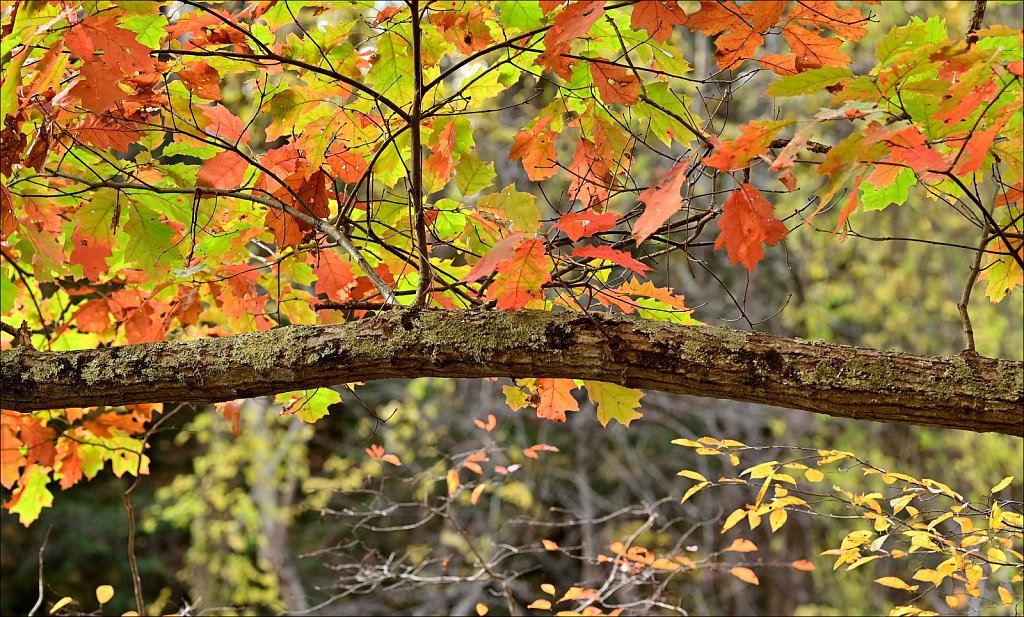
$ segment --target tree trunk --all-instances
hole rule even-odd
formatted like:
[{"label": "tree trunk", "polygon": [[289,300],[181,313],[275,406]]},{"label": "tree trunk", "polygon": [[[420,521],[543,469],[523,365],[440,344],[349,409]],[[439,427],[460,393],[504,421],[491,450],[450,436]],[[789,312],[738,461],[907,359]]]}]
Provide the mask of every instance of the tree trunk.
[{"label": "tree trunk", "polygon": [[427,376],[466,378],[497,377],[549,377],[597,380],[635,387],[808,410],[839,417],[1024,435],[1024,363],[969,354],[943,358],[813,342],[721,328],[683,326],[617,314],[484,311],[404,310],[358,321],[326,326],[289,326],[266,331],[205,340],[165,342],[66,352],[40,352],[22,347],[0,353],[4,408],[22,412],[63,407],[182,401],[213,402],[359,381]]}]

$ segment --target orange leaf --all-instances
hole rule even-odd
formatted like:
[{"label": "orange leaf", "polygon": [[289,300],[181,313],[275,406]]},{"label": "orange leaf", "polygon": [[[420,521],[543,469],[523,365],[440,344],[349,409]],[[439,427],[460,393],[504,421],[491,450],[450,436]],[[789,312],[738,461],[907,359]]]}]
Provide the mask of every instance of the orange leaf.
[{"label": "orange leaf", "polygon": [[541,543],[545,549],[545,550],[554,551],[559,549],[559,545],[553,541],[546,539],[542,539]]},{"label": "orange leaf", "polygon": [[596,246],[590,245],[575,248],[572,252],[572,255],[577,257],[594,258],[609,261],[640,274],[652,270],[651,267],[633,258],[629,253],[617,250],[605,245]]},{"label": "orange leaf", "polygon": [[682,207],[681,189],[686,179],[686,170],[688,163],[684,161],[679,163],[668,172],[657,185],[650,187],[640,195],[639,200],[645,204],[645,209],[633,228],[632,237],[639,243],[645,240],[656,231],[659,227]]},{"label": "orange leaf", "polygon": [[551,280],[550,267],[551,260],[546,254],[543,239],[530,239],[517,246],[511,259],[502,262],[497,266],[498,273],[492,285],[487,289],[486,296],[489,300],[497,300],[496,308],[500,310],[515,310],[527,307],[528,303],[543,298],[543,285]]},{"label": "orange leaf", "polygon": [[798,560],[791,563],[790,566],[794,569],[802,571],[814,571],[816,568],[813,563],[807,560]]},{"label": "orange leaf", "polygon": [[730,171],[744,168],[755,158],[766,153],[771,142],[781,129],[788,125],[789,121],[756,121],[741,126],[741,137],[735,140],[728,140],[716,145],[715,152],[701,161],[706,164],[724,171]]},{"label": "orange leaf", "polygon": [[632,30],[645,29],[654,41],[660,43],[666,42],[671,35],[673,26],[684,24],[687,16],[684,10],[678,6],[677,0],[647,0],[634,4],[631,16],[631,26]]},{"label": "orange leaf", "polygon": [[523,130],[514,137],[513,144],[509,152],[509,159],[522,160],[527,176],[530,180],[537,181],[552,177],[557,173],[557,157],[554,144],[557,134],[553,131],[545,129],[554,117],[544,116],[538,120],[530,130]]},{"label": "orange leaf", "polygon": [[446,477],[447,488],[449,496],[454,495],[457,491],[460,485],[460,478],[457,470],[452,469],[447,472]]},{"label": "orange leaf", "polygon": [[729,570],[729,573],[744,582],[754,585],[759,585],[759,579],[753,570],[745,567],[734,567]]},{"label": "orange leaf", "polygon": [[567,6],[556,16],[553,26],[547,33],[544,40],[545,51],[536,58],[535,63],[552,69],[561,77],[567,80],[571,79],[571,68],[574,60],[563,55],[570,51],[570,45],[573,40],[587,33],[591,27],[604,13],[603,0],[580,0]]},{"label": "orange leaf", "polygon": [[350,291],[356,285],[352,264],[340,258],[335,250],[322,250],[315,254],[311,253],[307,255],[307,263],[313,266],[313,270],[317,277],[314,289],[315,294],[324,294],[329,300],[340,301],[347,301],[350,297]]},{"label": "orange leaf", "polygon": [[198,173],[198,183],[201,187],[205,187],[228,190],[238,188],[244,180],[245,173],[249,165],[248,161],[234,152],[225,150],[206,160]]},{"label": "orange leaf", "polygon": [[750,552],[754,552],[758,550],[757,546],[752,541],[741,538],[737,538],[722,552],[738,552],[743,553]]},{"label": "orange leaf", "polygon": [[744,183],[738,189],[733,191],[723,205],[723,213],[717,224],[721,232],[715,243],[715,249],[726,247],[730,263],[741,263],[751,272],[764,255],[763,244],[774,245],[788,234],[786,226],[773,216],[773,209],[770,203],[766,201],[758,190],[749,184]]},{"label": "orange leaf", "polygon": [[202,98],[212,100],[221,100],[220,79],[219,72],[203,60],[190,65],[178,71],[178,75],[182,82],[189,91]]},{"label": "orange leaf", "polygon": [[620,219],[619,215],[612,212],[598,214],[591,212],[565,214],[554,226],[566,233],[569,238],[575,242],[583,238],[590,237],[598,233],[612,229]]},{"label": "orange leaf", "polygon": [[538,378],[536,383],[540,399],[537,409],[538,417],[558,422],[566,422],[565,411],[579,411],[578,404],[570,392],[577,387],[572,379]]},{"label": "orange leaf", "polygon": [[631,105],[639,101],[639,94],[640,82],[633,73],[624,68],[617,65],[603,62],[590,61],[590,70],[594,84],[597,88],[602,100],[607,104],[619,103],[626,105]]}]

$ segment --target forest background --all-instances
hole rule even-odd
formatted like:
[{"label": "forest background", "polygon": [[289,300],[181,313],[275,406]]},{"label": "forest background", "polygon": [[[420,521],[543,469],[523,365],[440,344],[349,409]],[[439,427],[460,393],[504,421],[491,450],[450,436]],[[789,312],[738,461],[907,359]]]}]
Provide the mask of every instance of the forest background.
[{"label": "forest background", "polygon": [[[124,493],[129,489],[138,527],[133,552],[147,612],[349,614],[509,612],[509,596],[540,611],[545,599],[563,609],[704,614],[879,614],[910,603],[925,611],[1020,614],[1021,582],[1006,583],[1013,601],[1003,602],[996,585],[976,596],[955,580],[935,583],[933,593],[874,582],[891,576],[908,582],[936,556],[900,562],[890,553],[834,572],[830,549],[848,548],[851,533],[865,528],[863,497],[886,489],[862,462],[915,478],[934,478],[969,500],[991,503],[990,490],[1008,475],[1016,477],[997,492],[1019,514],[1024,495],[1019,470],[1024,454],[1021,438],[1004,435],[856,421],[744,403],[646,392],[636,420],[599,423],[591,398],[576,389],[578,411],[556,425],[528,410],[509,411],[510,380],[425,379],[373,381],[352,389],[339,387],[328,416],[310,424],[293,411],[305,398],[254,399],[233,406],[167,405],[159,428],[148,435],[149,474],[116,478],[109,471],[60,493],[27,529],[6,509],[0,516],[0,613],[27,613],[43,592],[47,608],[64,596],[76,599],[63,609],[94,610],[96,589],[109,584],[117,591],[102,610],[120,613],[134,608]],[[702,268],[675,254],[654,262],[652,279],[686,297],[694,319],[785,336],[940,356],[955,355],[963,349],[963,326],[957,305],[976,253],[959,245],[975,243],[975,229],[957,209],[938,207],[925,191],[913,189],[903,203],[880,212],[855,211],[839,235],[833,211],[814,221],[786,220],[792,232],[750,271],[707,243],[696,249]],[[710,438],[742,442],[743,469],[774,461],[799,461],[823,449],[856,453],[830,471],[810,512],[798,509],[776,530],[775,523],[722,532],[731,514],[762,495],[772,479],[761,475],[759,485],[716,487],[679,502],[696,479],[730,474],[717,455],[671,441]],[[733,139],[748,119],[800,117],[829,103],[829,93],[780,99],[762,95],[778,75],[746,65],[719,70],[714,37],[678,26],[669,35],[697,77],[716,76],[692,87],[704,131]],[[493,162],[494,184],[533,193],[544,217],[553,216],[570,179],[540,188],[508,148],[552,94],[548,80],[526,76],[502,88],[493,106],[501,111],[472,116],[478,159]],[[842,45],[855,75],[875,67],[877,46],[892,28],[918,21],[943,25],[951,38],[967,37],[975,2],[901,2],[860,8],[872,18],[863,37]],[[1024,308],[1019,287],[1001,302],[976,301],[970,305],[977,351],[990,357],[1024,360]],[[368,27],[387,27],[387,3],[339,3],[326,13],[294,2],[295,32],[360,18]],[[235,74],[218,83],[221,103],[243,118],[256,100]],[[8,307],[6,297],[25,280],[4,253],[4,316],[17,325],[29,306]],[[984,23],[1022,28],[1020,4],[988,2]],[[806,209],[806,195],[773,195],[776,213]],[[819,139],[836,144],[844,130],[823,123]],[[783,53],[785,42],[766,36],[763,53]],[[180,2],[168,23],[201,9]],[[668,167],[636,173],[652,185]],[[846,503],[828,490],[833,483],[850,492]],[[37,287],[45,298],[58,295],[54,282]],[[811,183],[811,170],[795,167],[800,183]],[[537,406],[527,383],[523,407]],[[242,3],[224,3],[220,9],[240,13]],[[3,24],[11,20],[11,4],[4,3]],[[685,13],[694,14],[699,5],[683,2]],[[5,48],[5,80],[13,56]],[[633,171],[653,162],[641,156]]]}]

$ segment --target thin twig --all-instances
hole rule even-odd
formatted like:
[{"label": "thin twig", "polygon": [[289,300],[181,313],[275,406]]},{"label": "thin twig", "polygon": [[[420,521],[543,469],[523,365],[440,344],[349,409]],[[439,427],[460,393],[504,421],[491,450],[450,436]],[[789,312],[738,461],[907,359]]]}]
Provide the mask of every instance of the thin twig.
[{"label": "thin twig", "polygon": [[47,530],[42,543],[39,549],[38,556],[38,596],[36,602],[28,613],[29,616],[33,616],[41,608],[44,598],[44,552],[52,527],[51,525]]},{"label": "thin twig", "polygon": [[964,331],[964,337],[965,351],[976,352],[975,340],[973,329],[969,315],[968,308],[973,287],[975,284],[980,273],[982,257],[985,253],[985,248],[989,240],[989,235],[987,226],[982,229],[982,236],[975,255],[975,258],[960,301],[958,307]]}]

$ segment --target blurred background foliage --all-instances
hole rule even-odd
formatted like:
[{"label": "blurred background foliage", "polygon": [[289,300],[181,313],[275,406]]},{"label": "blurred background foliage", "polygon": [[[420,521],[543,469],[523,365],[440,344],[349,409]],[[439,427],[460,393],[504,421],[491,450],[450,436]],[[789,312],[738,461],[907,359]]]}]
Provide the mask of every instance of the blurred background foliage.
[{"label": "blurred background foliage", "polygon": [[[671,439],[710,435],[755,444],[782,444],[852,451],[879,467],[943,481],[969,498],[980,498],[1005,475],[1018,474],[1009,498],[1024,501],[1019,474],[1024,452],[1021,440],[1006,436],[858,422],[731,402],[649,393],[642,401],[643,418],[629,426],[599,426],[590,403],[580,396],[581,411],[559,426],[507,408],[500,388],[508,382],[420,379],[361,384],[316,425],[307,425],[264,400],[243,405],[240,437],[232,436],[231,424],[208,408],[183,408],[151,438],[152,471],[133,498],[142,513],[137,552],[144,594],[153,614],[187,609],[194,614],[252,614],[308,611],[312,614],[470,614],[480,602],[497,614],[508,612],[502,595],[508,589],[524,604],[542,595],[539,584],[552,583],[559,593],[583,581],[597,587],[609,577],[609,566],[596,559],[613,542],[629,539],[655,553],[685,554],[701,565],[669,578],[634,581],[618,591],[621,603],[654,595],[693,614],[878,615],[907,600],[905,592],[880,588],[872,579],[893,574],[893,564],[877,562],[851,572],[831,572],[832,559],[817,556],[855,528],[856,520],[796,514],[775,536],[762,527],[745,535],[761,548],[755,555],[715,556],[734,536],[719,534],[723,516],[752,498],[740,487],[678,504],[687,485],[674,475],[683,467],[718,476],[717,463],[670,444]],[[874,241],[856,236],[922,238],[972,245],[974,232],[960,215],[918,191],[900,208],[854,214],[848,237],[833,236],[828,214],[792,234],[750,276],[708,249],[703,269],[672,252],[661,273],[707,324],[741,326],[728,290],[765,332],[923,354],[953,355],[963,347],[957,303],[972,260],[971,251],[916,242]],[[40,547],[44,546],[46,597],[72,596],[89,612],[95,586],[113,583],[118,592],[104,610],[117,614],[132,607],[122,493],[132,481],[108,476],[71,488],[26,531],[6,511],[1,514],[0,613],[26,613],[38,596]],[[971,309],[979,353],[1018,360],[1024,358],[1024,309],[1020,291],[996,306],[976,294]],[[868,36],[844,48],[860,72],[873,66],[873,45],[891,26],[941,13],[951,33],[966,31],[973,2],[886,2]],[[793,115],[827,104],[827,97],[776,101],[756,95],[771,78],[763,73],[733,95],[726,117],[711,120],[729,136],[739,122],[768,114]],[[480,143],[480,158],[496,161],[501,185],[517,181],[520,191],[532,188],[503,149],[530,109],[474,116],[477,135],[494,135],[494,141]],[[713,51],[707,38],[677,28],[674,35],[699,76],[710,73]],[[480,450],[488,456],[483,475],[459,467],[463,489],[449,505],[445,473]],[[731,558],[754,560],[761,585],[752,587],[727,574]],[[1020,5],[990,4],[986,22],[1020,24]],[[503,579],[473,567],[480,555],[498,556],[498,571],[517,575]],[[398,467],[367,454],[373,443],[401,459]],[[799,558],[814,561],[818,570],[804,573],[783,566]],[[537,443],[556,447],[533,459],[523,451]],[[842,486],[855,491],[863,479],[851,469]],[[776,212],[787,216],[805,204],[776,203]],[[482,481],[488,483],[475,506],[469,492]],[[497,419],[490,433],[476,425],[491,414]],[[552,540],[564,550],[544,551],[541,539]],[[802,183],[813,183],[811,170],[803,170]]]}]

